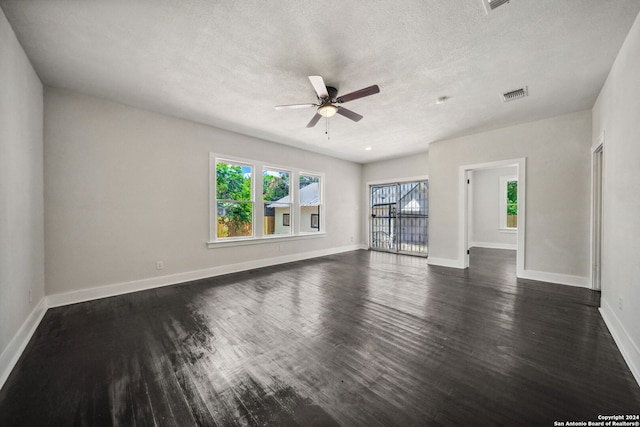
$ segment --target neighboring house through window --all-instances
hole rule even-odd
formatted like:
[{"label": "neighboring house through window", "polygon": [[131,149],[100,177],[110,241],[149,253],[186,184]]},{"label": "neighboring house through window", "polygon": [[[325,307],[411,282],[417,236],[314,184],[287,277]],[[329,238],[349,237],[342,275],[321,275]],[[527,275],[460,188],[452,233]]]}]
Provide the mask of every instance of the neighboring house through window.
[{"label": "neighboring house through window", "polygon": [[301,224],[300,229],[301,232],[315,232],[320,231],[321,227],[320,213],[321,209],[321,193],[320,189],[321,181],[319,176],[309,175],[300,175],[299,180],[299,190],[300,200],[299,200]]},{"label": "neighboring house through window", "polygon": [[[271,235],[275,234],[282,235],[292,234],[289,219],[291,210],[290,181],[291,172],[286,171],[270,169],[263,169],[263,190],[264,212],[264,235]],[[283,219],[285,214],[288,220]],[[281,217],[281,222],[276,219]]]}]

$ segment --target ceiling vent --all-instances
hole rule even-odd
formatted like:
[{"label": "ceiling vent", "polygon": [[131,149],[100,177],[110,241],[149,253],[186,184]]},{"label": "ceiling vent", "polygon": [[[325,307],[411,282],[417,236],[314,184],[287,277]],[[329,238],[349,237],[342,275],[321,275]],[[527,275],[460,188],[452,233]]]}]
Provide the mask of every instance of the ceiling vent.
[{"label": "ceiling vent", "polygon": [[499,7],[504,5],[510,2],[510,0],[481,0],[483,4],[485,11],[486,14],[488,14]]},{"label": "ceiling vent", "polygon": [[512,101],[528,96],[528,89],[525,85],[525,87],[510,91],[506,92],[501,95],[502,97],[503,102],[508,102]]}]

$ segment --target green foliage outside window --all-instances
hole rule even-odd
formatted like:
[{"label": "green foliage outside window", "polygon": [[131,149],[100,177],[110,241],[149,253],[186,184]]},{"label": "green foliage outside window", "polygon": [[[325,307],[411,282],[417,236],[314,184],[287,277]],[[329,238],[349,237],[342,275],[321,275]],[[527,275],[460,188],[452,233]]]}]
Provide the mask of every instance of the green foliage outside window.
[{"label": "green foliage outside window", "polygon": [[506,203],[507,211],[506,224],[507,228],[517,228],[518,209],[517,192],[518,180],[507,181],[507,199]]},{"label": "green foliage outside window", "polygon": [[216,196],[218,200],[234,200],[238,201],[242,200],[251,201],[251,167],[244,167],[249,171],[245,174],[242,166],[220,163],[216,163]]},{"label": "green foliage outside window", "polygon": [[251,167],[220,163],[216,163],[216,194],[218,214],[218,222],[227,228],[218,231],[218,237],[227,237],[251,235],[252,210],[251,195]]},{"label": "green foliage outside window", "polygon": [[263,201],[277,201],[289,195],[289,190],[290,180],[289,173],[283,172],[265,171],[263,174]]},{"label": "green foliage outside window", "polygon": [[517,215],[517,189],[518,181],[509,181],[507,184],[507,215]]}]

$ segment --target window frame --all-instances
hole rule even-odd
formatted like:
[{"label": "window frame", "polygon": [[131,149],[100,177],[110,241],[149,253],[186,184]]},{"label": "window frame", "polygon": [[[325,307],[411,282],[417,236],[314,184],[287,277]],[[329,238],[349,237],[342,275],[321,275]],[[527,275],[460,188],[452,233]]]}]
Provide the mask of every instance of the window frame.
[{"label": "window frame", "polygon": [[[500,201],[499,205],[500,211],[500,219],[499,230],[505,232],[509,232],[513,233],[517,232],[517,227],[507,227],[507,211],[508,205],[507,201],[508,193],[507,187],[509,182],[516,181],[519,187],[518,176],[510,176],[500,176]],[[519,209],[520,204],[518,199],[516,205]]]},{"label": "window frame", "polygon": [[[325,173],[262,161],[209,152],[209,238],[206,246],[211,249],[216,248],[243,245],[261,244],[276,241],[298,240],[326,236],[324,225],[324,199]],[[251,193],[252,211],[252,236],[217,237],[217,232],[218,210],[216,166],[219,162],[243,166],[250,166],[252,170],[252,189]],[[290,173],[289,193],[290,199],[290,220],[291,234],[264,234],[264,207],[266,203],[263,199],[263,175],[265,170],[281,171]],[[319,199],[320,227],[317,231],[305,232],[300,230],[299,214],[300,210],[299,198],[299,178],[301,176],[315,176],[319,178]]]}]

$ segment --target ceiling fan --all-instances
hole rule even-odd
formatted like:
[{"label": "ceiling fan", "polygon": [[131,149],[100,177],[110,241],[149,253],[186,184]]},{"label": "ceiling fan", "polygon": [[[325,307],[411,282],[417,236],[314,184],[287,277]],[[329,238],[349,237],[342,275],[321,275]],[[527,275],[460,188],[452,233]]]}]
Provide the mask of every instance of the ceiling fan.
[{"label": "ceiling fan", "polygon": [[280,105],[275,107],[277,110],[313,107],[317,107],[316,113],[306,127],[309,128],[314,127],[322,117],[331,117],[337,113],[351,120],[357,122],[363,118],[363,116],[341,106],[340,104],[375,94],[379,93],[381,89],[376,85],[370,86],[342,96],[337,97],[337,89],[330,86],[326,86],[321,76],[309,76],[309,79],[317,95],[318,103],[299,104],[287,105]]}]

